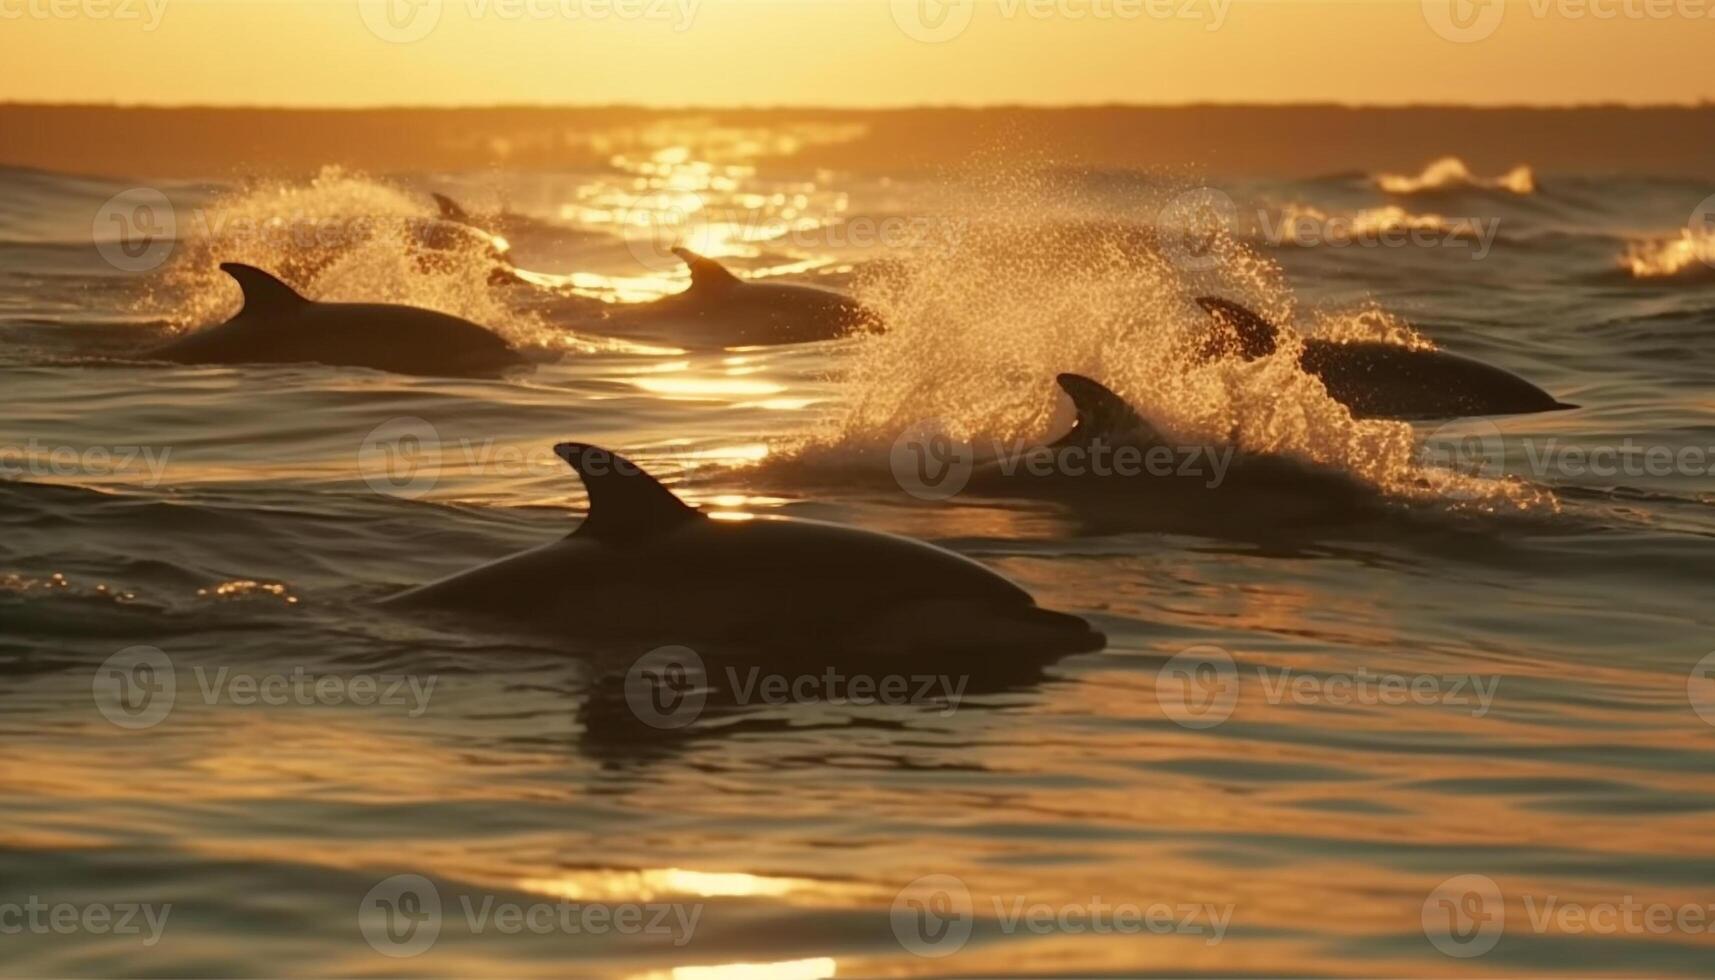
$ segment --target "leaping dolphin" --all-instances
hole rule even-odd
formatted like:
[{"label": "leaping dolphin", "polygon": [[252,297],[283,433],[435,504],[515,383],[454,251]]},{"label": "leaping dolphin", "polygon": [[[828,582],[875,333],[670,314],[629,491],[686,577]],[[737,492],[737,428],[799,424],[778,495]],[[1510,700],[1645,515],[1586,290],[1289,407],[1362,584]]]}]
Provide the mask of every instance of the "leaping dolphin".
[{"label": "leaping dolphin", "polygon": [[[1303,370],[1320,378],[1331,397],[1347,406],[1356,418],[1424,420],[1493,415],[1524,414],[1578,408],[1560,401],[1519,376],[1482,362],[1437,350],[1422,350],[1373,341],[1344,342],[1306,337],[1299,363]],[[1222,330],[1212,335],[1199,353],[1207,358],[1234,351],[1248,361],[1269,355],[1276,350],[1279,328],[1249,309],[1221,298],[1203,297],[1195,301],[1218,322]]]},{"label": "leaping dolphin", "polygon": [[245,297],[242,311],[227,322],[190,333],[147,354],[152,359],[189,364],[284,363],[310,362],[428,376],[490,377],[526,363],[525,358],[498,335],[470,321],[431,310],[399,305],[316,302],[304,297],[272,275],[249,265],[225,262],[219,267],[238,283]]},{"label": "leaping dolphin", "polygon": [[562,637],[655,640],[678,643],[737,641],[769,650],[789,644],[803,656],[1067,653],[1098,649],[1106,640],[1078,617],[1039,608],[1027,592],[982,565],[946,550],[906,538],[834,524],[777,517],[720,520],[701,514],[626,459],[594,446],[567,442],[554,451],[579,474],[589,495],[588,517],[568,538],[384,599],[390,607],[486,617],[527,632]]},{"label": "leaping dolphin", "polygon": [[861,303],[839,292],[812,285],[745,281],[717,262],[681,247],[671,250],[690,268],[691,284],[687,290],[636,307],[612,310],[604,322],[593,329],[699,346],[723,347],[801,343],[837,338],[853,332],[879,329],[880,318]]}]

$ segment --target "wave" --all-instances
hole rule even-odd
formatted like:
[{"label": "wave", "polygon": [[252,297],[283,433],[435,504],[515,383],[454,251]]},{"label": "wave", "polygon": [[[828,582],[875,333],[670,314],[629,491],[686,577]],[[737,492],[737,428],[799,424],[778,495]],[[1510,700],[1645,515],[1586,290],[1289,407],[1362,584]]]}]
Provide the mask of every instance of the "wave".
[{"label": "wave", "polygon": [[1524,196],[1535,194],[1539,189],[1533,170],[1528,165],[1520,165],[1495,179],[1476,176],[1459,157],[1447,156],[1431,162],[1418,175],[1380,174],[1374,178],[1375,185],[1384,192],[1397,195],[1411,195],[1448,192],[1469,189],[1499,191]]},{"label": "wave", "polygon": [[1655,281],[1706,281],[1715,278],[1715,227],[1698,232],[1686,227],[1675,237],[1631,242],[1619,260],[1620,268],[1634,280]]}]

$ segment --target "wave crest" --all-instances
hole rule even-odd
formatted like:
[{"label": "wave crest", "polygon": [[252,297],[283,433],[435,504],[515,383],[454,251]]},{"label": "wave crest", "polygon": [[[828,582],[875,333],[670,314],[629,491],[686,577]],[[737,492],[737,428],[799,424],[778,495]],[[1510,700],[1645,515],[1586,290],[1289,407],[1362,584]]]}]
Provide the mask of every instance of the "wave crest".
[{"label": "wave crest", "polygon": [[1715,277],[1715,228],[1699,232],[1686,227],[1675,237],[1632,242],[1620,259],[1620,265],[1634,280],[1701,280]]},{"label": "wave crest", "polygon": [[1431,162],[1418,175],[1380,174],[1375,179],[1376,186],[1387,194],[1408,195],[1453,191],[1465,189],[1494,190],[1523,196],[1535,194],[1539,188],[1534,173],[1528,165],[1520,165],[1497,178],[1485,178],[1475,175],[1462,160],[1455,156],[1446,156]]}]

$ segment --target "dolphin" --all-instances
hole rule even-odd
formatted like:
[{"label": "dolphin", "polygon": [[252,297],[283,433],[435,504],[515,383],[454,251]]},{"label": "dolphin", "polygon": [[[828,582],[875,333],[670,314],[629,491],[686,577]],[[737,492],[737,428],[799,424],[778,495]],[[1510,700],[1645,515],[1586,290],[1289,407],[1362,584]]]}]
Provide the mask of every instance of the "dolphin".
[{"label": "dolphin", "polygon": [[482,617],[534,634],[595,639],[652,639],[674,643],[734,641],[761,650],[793,649],[821,657],[1084,652],[1100,648],[1106,640],[1079,617],[1040,608],[1029,594],[996,572],[950,551],[911,539],[836,524],[771,516],[715,519],[687,505],[627,459],[593,446],[566,442],[554,450],[581,478],[589,498],[587,517],[569,537],[382,600],[391,608]]},{"label": "dolphin", "polygon": [[[1493,415],[1526,414],[1578,408],[1560,401],[1519,376],[1482,362],[1437,350],[1421,350],[1373,341],[1345,342],[1306,337],[1299,362],[1303,370],[1320,378],[1331,397],[1347,406],[1355,418],[1426,420]],[[1210,336],[1199,353],[1205,360],[1235,350],[1247,361],[1267,356],[1276,350],[1279,328],[1249,309],[1221,298],[1203,297],[1195,301],[1216,320],[1221,329]]]},{"label": "dolphin", "polygon": [[966,485],[980,494],[1057,498],[1118,494],[1159,504],[1165,497],[1189,495],[1208,499],[1260,489],[1275,492],[1288,488],[1312,490],[1322,498],[1344,502],[1369,492],[1346,474],[1282,455],[1238,451],[1232,444],[1190,444],[1168,438],[1111,389],[1083,375],[1062,372],[1055,380],[1072,403],[1076,418],[1066,433],[1053,441],[974,466]]},{"label": "dolphin", "polygon": [[1049,442],[974,464],[959,493],[972,497],[1041,501],[1067,508],[1097,532],[1150,530],[1225,538],[1270,540],[1290,538],[1318,525],[1346,525],[1383,514],[1386,500],[1375,488],[1342,471],[1284,455],[1239,450],[1229,442],[1195,444],[1169,439],[1112,390],[1085,376],[1065,372],[1055,380],[1074,406],[1076,419],[1065,434]]},{"label": "dolphin", "polygon": [[187,364],[286,363],[310,362],[428,376],[491,377],[526,363],[525,358],[499,336],[474,323],[436,311],[397,305],[317,302],[304,297],[272,275],[249,265],[225,262],[219,267],[239,283],[245,301],[240,313],[221,325],[200,329],[150,352],[148,358]]},{"label": "dolphin", "polygon": [[809,342],[836,338],[852,332],[878,329],[880,318],[861,303],[841,293],[813,285],[744,281],[719,263],[679,246],[671,250],[690,268],[691,284],[687,290],[649,303],[611,310],[602,324],[592,329],[679,343],[687,342],[716,347],[751,346]]},{"label": "dolphin", "polygon": [[526,282],[518,274],[509,241],[503,236],[482,225],[454,200],[440,193],[431,193],[439,212],[439,219],[414,222],[412,231],[415,244],[426,250],[418,255],[419,266],[426,272],[444,272],[452,269],[449,253],[480,250],[495,265],[489,275],[490,285],[516,285]]}]

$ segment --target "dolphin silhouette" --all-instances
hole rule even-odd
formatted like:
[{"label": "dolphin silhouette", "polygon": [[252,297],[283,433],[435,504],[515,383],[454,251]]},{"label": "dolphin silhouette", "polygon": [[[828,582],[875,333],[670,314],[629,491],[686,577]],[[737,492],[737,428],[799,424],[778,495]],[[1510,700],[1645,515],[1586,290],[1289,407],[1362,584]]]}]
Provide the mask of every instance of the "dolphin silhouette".
[{"label": "dolphin silhouette", "polygon": [[911,539],[836,524],[776,517],[724,520],[702,515],[628,460],[595,446],[566,442],[554,451],[578,473],[589,495],[588,516],[569,537],[382,600],[390,607],[479,616],[533,633],[562,637],[659,640],[669,642],[735,641],[769,651],[793,643],[802,656],[930,654],[1070,653],[1099,648],[1106,640],[1080,618],[1039,608],[1029,594],[992,570],[952,552]]},{"label": "dolphin silhouette", "polygon": [[682,247],[671,250],[690,268],[691,284],[687,290],[644,304],[610,311],[603,324],[593,329],[674,342],[721,347],[801,343],[836,338],[855,331],[878,329],[881,321],[874,312],[842,293],[813,285],[744,281],[719,263]]},{"label": "dolphin silhouette", "polygon": [[975,464],[960,492],[971,497],[1040,501],[1067,509],[1091,533],[1151,531],[1289,544],[1324,527],[1345,526],[1386,517],[1388,499],[1372,486],[1340,470],[1287,455],[1240,450],[1229,441],[1199,444],[1173,440],[1159,431],[1118,394],[1088,377],[1067,373],[1055,379],[1076,408],[1076,420],[1063,436],[1041,445]]},{"label": "dolphin silhouette", "polygon": [[[1437,350],[1420,350],[1374,341],[1342,342],[1306,337],[1299,362],[1303,370],[1320,378],[1331,397],[1347,406],[1356,418],[1424,420],[1493,415],[1524,414],[1578,408],[1560,401],[1519,376],[1482,362]],[[1270,355],[1276,350],[1279,328],[1244,306],[1222,299],[1204,296],[1195,301],[1216,320],[1221,329],[1210,335],[1199,354],[1207,359],[1236,350],[1246,361]]]},{"label": "dolphin silhouette", "polygon": [[225,262],[219,267],[239,283],[245,300],[241,312],[223,324],[200,329],[150,352],[149,358],[187,364],[282,363],[308,362],[369,368],[413,375],[464,377],[496,376],[526,360],[500,337],[475,323],[435,311],[399,305],[316,302],[304,297],[272,275],[249,265]]}]

